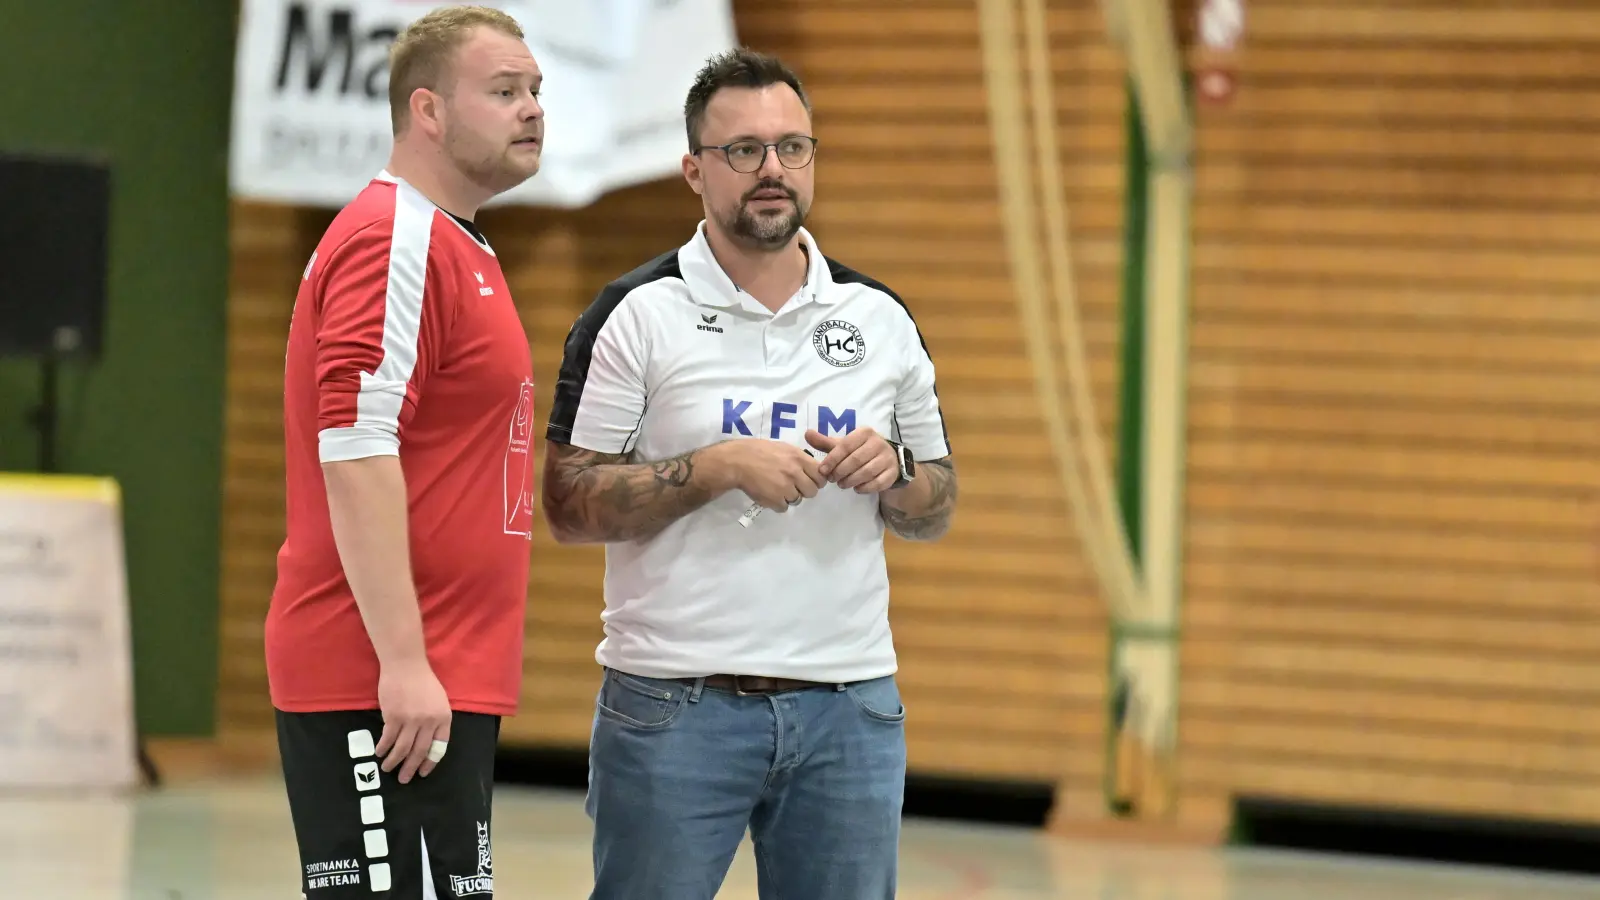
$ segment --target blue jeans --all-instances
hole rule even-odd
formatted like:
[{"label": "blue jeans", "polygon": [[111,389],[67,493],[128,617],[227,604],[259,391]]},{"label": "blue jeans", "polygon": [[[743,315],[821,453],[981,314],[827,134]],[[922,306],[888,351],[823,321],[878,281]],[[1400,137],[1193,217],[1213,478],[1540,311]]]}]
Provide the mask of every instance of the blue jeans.
[{"label": "blue jeans", "polygon": [[906,757],[903,723],[905,714],[894,677],[752,697],[705,687],[701,680],[658,680],[607,670],[599,693],[591,744],[587,811],[594,823],[595,900],[713,900],[749,827],[755,851],[760,897],[766,900],[886,900],[895,896]]}]

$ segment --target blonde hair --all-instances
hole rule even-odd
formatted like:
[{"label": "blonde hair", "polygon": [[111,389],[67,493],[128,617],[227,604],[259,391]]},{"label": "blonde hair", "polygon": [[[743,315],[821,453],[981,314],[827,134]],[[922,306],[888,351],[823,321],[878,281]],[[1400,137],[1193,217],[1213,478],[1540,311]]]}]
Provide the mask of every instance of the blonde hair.
[{"label": "blonde hair", "polygon": [[418,88],[439,91],[439,86],[449,73],[454,54],[476,28],[487,27],[518,39],[524,39],[524,33],[514,18],[499,10],[483,6],[449,6],[436,9],[415,20],[397,36],[389,51],[389,98],[393,131],[398,138],[408,122],[410,97]]}]

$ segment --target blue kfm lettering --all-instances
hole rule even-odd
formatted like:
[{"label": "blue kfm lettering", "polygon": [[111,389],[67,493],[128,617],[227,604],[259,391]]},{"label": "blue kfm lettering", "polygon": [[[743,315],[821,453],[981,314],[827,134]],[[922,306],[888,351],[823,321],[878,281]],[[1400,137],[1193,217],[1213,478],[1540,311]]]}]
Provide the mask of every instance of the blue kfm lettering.
[{"label": "blue kfm lettering", "polygon": [[803,431],[811,427],[825,436],[847,434],[856,428],[857,411],[853,408],[834,408],[824,405],[807,408],[802,416],[802,406],[788,402],[759,403],[751,400],[723,398],[721,433],[725,435],[762,436],[775,440],[782,439],[786,432]]}]

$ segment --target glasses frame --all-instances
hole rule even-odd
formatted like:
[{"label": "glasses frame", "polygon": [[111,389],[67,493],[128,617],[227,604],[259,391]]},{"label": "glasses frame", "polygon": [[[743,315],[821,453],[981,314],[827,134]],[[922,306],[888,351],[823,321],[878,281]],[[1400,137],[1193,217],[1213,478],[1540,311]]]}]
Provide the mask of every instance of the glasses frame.
[{"label": "glasses frame", "polygon": [[[810,142],[811,151],[804,163],[797,166],[789,166],[783,160],[781,155],[777,157],[781,166],[786,169],[795,170],[804,169],[814,162],[818,141],[814,136],[795,134],[788,135],[776,142],[762,143],[753,139],[741,139],[721,145],[701,145],[692,152],[698,158],[703,150],[721,150],[725,162],[732,170],[741,174],[753,174],[761,170],[769,154],[775,152],[778,144],[790,140],[798,139]],[[755,167],[747,171],[743,171],[734,167],[728,152],[732,146],[757,143],[762,147],[763,153]]]}]

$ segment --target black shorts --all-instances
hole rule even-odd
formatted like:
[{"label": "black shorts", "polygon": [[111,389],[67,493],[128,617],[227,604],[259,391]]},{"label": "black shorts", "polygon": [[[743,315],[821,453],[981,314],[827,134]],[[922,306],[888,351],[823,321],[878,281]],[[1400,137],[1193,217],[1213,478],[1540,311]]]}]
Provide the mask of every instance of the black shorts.
[{"label": "black shorts", "polygon": [[[494,760],[500,717],[457,712],[453,716],[447,753],[428,777],[414,776],[407,785],[398,783],[398,771],[384,772],[374,750],[383,730],[382,714],[374,710],[276,714],[281,761],[302,868],[302,888],[306,900],[385,897],[395,900],[419,900],[426,898],[488,900],[494,895],[490,835]],[[432,881],[432,891],[424,891],[424,881]]]}]

